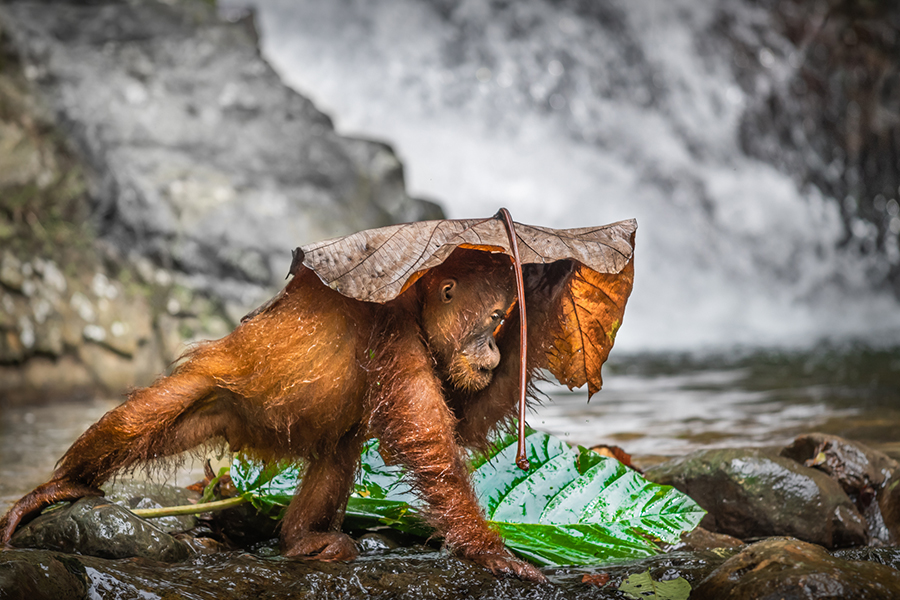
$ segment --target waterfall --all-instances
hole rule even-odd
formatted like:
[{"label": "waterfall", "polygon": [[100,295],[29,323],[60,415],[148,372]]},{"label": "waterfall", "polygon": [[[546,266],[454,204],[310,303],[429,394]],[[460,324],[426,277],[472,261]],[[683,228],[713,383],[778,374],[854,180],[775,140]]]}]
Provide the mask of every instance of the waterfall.
[{"label": "waterfall", "polygon": [[[339,132],[391,142],[404,162],[410,193],[440,202],[451,218],[487,216],[506,205],[517,221],[556,227],[578,227],[637,217],[636,284],[616,347],[630,351],[682,350],[744,346],[808,347],[823,340],[866,339],[895,343],[900,335],[900,306],[893,295],[873,285],[867,275],[872,261],[841,242],[845,233],[841,202],[798,180],[780,164],[747,155],[740,136],[753,136],[741,119],[764,92],[786,82],[797,67],[799,51],[767,26],[768,14],[756,4],[727,1],[704,3],[691,0],[548,1],[282,0],[254,0],[262,51],[287,83],[309,97],[334,119]],[[751,83],[740,79],[736,66],[749,55],[760,69]]]}]

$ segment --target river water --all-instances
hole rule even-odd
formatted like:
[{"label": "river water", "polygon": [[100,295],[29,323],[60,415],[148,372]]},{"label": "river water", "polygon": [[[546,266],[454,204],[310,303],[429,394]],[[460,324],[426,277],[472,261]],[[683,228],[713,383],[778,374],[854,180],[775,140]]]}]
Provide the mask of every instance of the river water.
[{"label": "river water", "polygon": [[[633,455],[638,466],[648,466],[668,457],[706,448],[784,445],[800,433],[823,431],[863,442],[900,460],[900,351],[862,346],[845,346],[800,352],[760,351],[715,356],[662,354],[624,355],[612,358],[604,371],[605,387],[588,402],[585,393],[571,393],[558,386],[544,385],[547,397],[527,418],[532,427],[557,435],[571,443],[589,446],[600,443],[618,445]],[[119,401],[115,399],[93,399],[45,406],[7,407],[0,410],[0,510],[47,478],[57,460],[77,436]],[[182,469],[158,471],[154,479],[186,485],[202,478],[202,461],[189,459]]]},{"label": "river water", "polygon": [[[777,85],[797,63],[790,47],[769,30],[766,45],[760,39],[766,20],[751,3],[680,0],[625,0],[600,3],[546,2],[541,0],[437,2],[406,0],[259,0],[255,3],[263,53],[287,81],[333,117],[339,132],[390,141],[404,162],[410,192],[441,202],[450,217],[487,216],[506,205],[518,221],[557,227],[575,227],[637,217],[636,284],[616,346],[604,373],[604,389],[591,400],[547,384],[548,401],[529,416],[529,424],[577,444],[616,443],[645,463],[705,447],[782,445],[800,432],[824,431],[860,440],[900,458],[900,306],[895,298],[872,287],[863,275],[871,265],[839,244],[841,225],[838,202],[798,186],[789,174],[742,153],[736,132],[742,113],[756,98],[736,81],[733,52],[721,30],[713,27],[727,12],[732,34],[756,44],[764,85]],[[0,407],[0,508],[48,477],[56,460],[82,431],[119,400],[93,399],[58,406]],[[171,478],[186,484],[200,476],[199,461]],[[226,14],[237,14],[226,2],[218,3]]]}]

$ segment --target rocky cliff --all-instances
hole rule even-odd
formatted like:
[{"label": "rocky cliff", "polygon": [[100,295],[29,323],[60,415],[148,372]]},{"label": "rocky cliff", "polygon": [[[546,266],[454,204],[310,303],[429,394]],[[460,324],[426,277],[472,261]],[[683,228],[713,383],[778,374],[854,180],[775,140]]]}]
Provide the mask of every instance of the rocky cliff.
[{"label": "rocky cliff", "polygon": [[258,53],[252,19],[223,20],[208,3],[190,1],[169,3],[144,0],[137,2],[10,2],[0,6],[3,57],[0,74],[0,400],[114,392],[147,382],[177,356],[186,341],[223,335],[251,308],[277,289],[289,266],[291,249],[304,243],[380,225],[442,216],[438,206],[406,195],[402,166],[388,145],[338,136],[329,118],[284,84]]}]

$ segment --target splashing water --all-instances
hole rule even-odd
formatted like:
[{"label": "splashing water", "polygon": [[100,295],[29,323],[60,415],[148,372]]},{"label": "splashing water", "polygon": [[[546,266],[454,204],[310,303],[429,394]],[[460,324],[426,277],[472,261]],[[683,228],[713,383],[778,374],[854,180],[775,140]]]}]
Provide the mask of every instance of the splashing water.
[{"label": "splashing water", "polygon": [[[676,350],[737,345],[804,347],[820,339],[885,335],[894,342],[900,329],[900,307],[892,296],[872,291],[856,256],[838,249],[842,228],[839,203],[810,190],[802,191],[789,175],[740,151],[737,127],[750,99],[735,79],[732,48],[718,25],[726,7],[688,1],[650,0],[602,4],[525,0],[514,2],[468,2],[257,0],[256,7],[263,52],[284,79],[333,116],[340,132],[391,141],[404,161],[411,193],[440,200],[451,218],[491,215],[500,205],[509,207],[517,221],[560,227],[576,227],[638,217],[637,280],[617,347],[628,350]],[[760,62],[776,85],[792,65],[761,49]],[[752,7],[728,6],[739,22],[756,23],[761,18]]]}]

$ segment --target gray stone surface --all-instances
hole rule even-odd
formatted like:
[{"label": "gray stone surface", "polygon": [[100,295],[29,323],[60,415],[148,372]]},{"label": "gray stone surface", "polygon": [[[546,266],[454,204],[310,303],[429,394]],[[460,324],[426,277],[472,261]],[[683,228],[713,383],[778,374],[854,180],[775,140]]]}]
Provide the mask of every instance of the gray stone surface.
[{"label": "gray stone surface", "polygon": [[21,548],[35,548],[82,554],[113,559],[136,557],[148,558],[164,562],[175,562],[187,559],[191,553],[187,545],[145,520],[138,518],[129,511],[102,497],[85,497],[70,505],[45,513],[18,530],[11,540],[13,546]]},{"label": "gray stone surface", "polygon": [[694,588],[690,598],[702,600],[794,600],[829,599],[840,600],[887,599],[900,597],[900,571],[878,563],[849,561],[831,556],[819,546],[788,538],[774,538],[750,546],[724,563]]},{"label": "gray stone surface", "polygon": [[436,207],[406,197],[400,163],[386,145],[337,136],[329,119],[302,96],[287,88],[258,53],[255,40],[244,26],[219,19],[204,2],[147,2],[82,4],[12,2],[0,7],[0,15],[15,48],[25,60],[25,72],[37,83],[94,170],[94,213],[102,234],[129,249],[190,274],[194,282],[236,302],[247,301],[237,283],[270,287],[286,275],[293,246],[379,225],[437,215]]},{"label": "gray stone surface", "polygon": [[695,452],[649,469],[645,474],[646,478],[661,484],[672,485],[687,494],[708,512],[700,524],[707,529],[745,539],[772,536],[791,536],[830,548],[863,545],[868,542],[866,522],[837,482],[820,471],[806,467],[772,452],[754,449],[726,449]]},{"label": "gray stone surface", "polygon": [[0,5],[0,33],[4,54],[0,82],[0,276],[0,390],[8,401],[98,393],[119,394],[129,387],[146,384],[183,350],[185,341],[224,336],[247,311],[269,298],[284,283],[293,247],[362,229],[444,215],[435,204],[410,198],[405,191],[402,165],[387,144],[338,136],[329,118],[301,95],[286,87],[258,52],[252,19],[233,21],[218,16],[212,4],[201,0],[104,2],[5,2]]},{"label": "gray stone surface", "polygon": [[[200,495],[184,488],[150,481],[128,480],[119,480],[102,486],[107,501],[112,502],[129,509],[150,509],[188,505],[199,501]],[[192,515],[158,517],[148,521],[155,527],[168,533],[177,533],[189,530],[197,525],[197,517]]]}]

